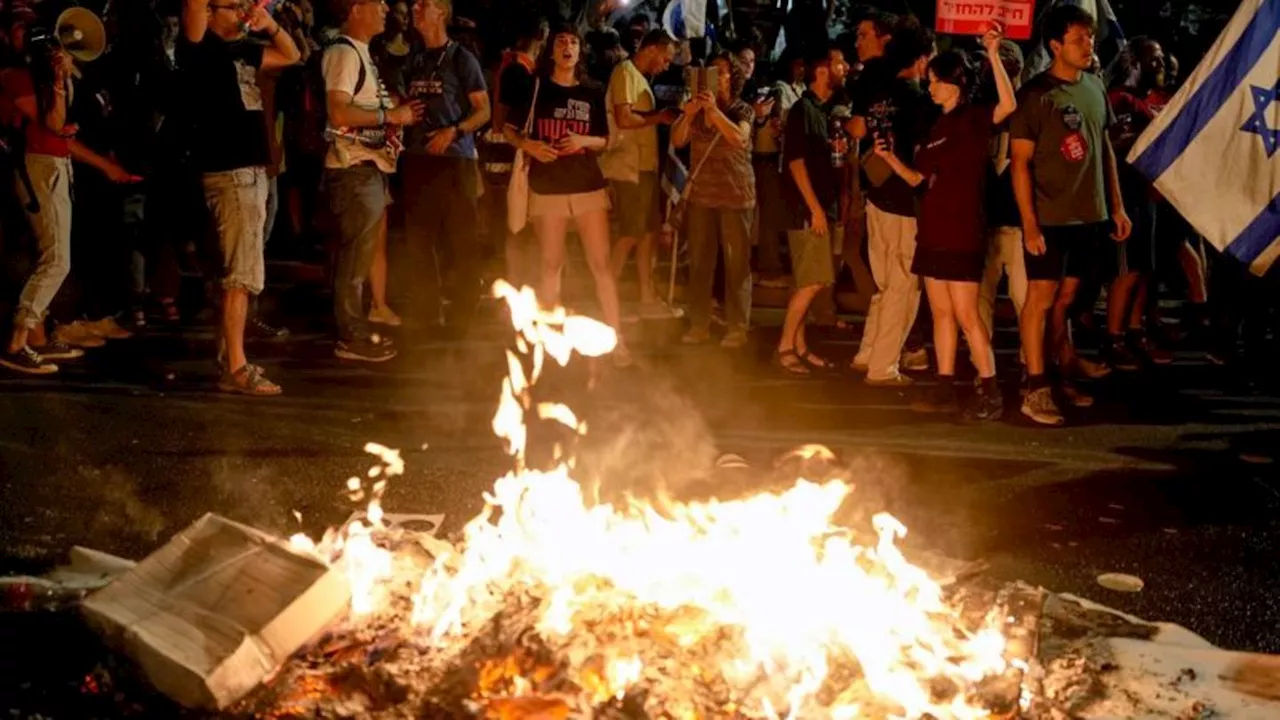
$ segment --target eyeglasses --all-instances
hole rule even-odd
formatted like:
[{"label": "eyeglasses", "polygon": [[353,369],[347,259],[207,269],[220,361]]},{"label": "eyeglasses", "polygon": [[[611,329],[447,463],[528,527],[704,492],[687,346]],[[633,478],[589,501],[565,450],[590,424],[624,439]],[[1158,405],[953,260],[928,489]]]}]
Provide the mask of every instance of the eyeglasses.
[{"label": "eyeglasses", "polygon": [[240,4],[211,4],[208,6],[210,10],[230,10],[238,12],[243,10],[244,6]]}]

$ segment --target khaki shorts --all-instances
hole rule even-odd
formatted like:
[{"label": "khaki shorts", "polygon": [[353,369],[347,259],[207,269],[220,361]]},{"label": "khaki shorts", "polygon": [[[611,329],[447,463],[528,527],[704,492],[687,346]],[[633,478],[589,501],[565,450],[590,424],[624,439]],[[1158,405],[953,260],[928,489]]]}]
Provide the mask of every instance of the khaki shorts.
[{"label": "khaki shorts", "polygon": [[614,233],[616,237],[639,239],[656,232],[661,227],[660,184],[657,172],[640,172],[636,183],[612,180],[610,184],[617,210],[614,215]]},{"label": "khaki shorts", "polygon": [[835,279],[834,270],[831,233],[820,235],[808,229],[789,231],[787,236],[792,264],[795,289],[818,285],[824,286],[833,284]]},{"label": "khaki shorts", "polygon": [[202,178],[205,198],[216,232],[223,259],[222,287],[243,289],[255,295],[261,292],[265,283],[264,250],[264,233],[268,192],[268,181],[264,167],[249,167],[223,172],[205,173]]},{"label": "khaki shorts", "polygon": [[611,207],[607,190],[602,189],[593,192],[557,195],[542,195],[530,192],[529,211],[530,217],[557,217],[576,218],[586,214],[601,211],[607,212]]}]

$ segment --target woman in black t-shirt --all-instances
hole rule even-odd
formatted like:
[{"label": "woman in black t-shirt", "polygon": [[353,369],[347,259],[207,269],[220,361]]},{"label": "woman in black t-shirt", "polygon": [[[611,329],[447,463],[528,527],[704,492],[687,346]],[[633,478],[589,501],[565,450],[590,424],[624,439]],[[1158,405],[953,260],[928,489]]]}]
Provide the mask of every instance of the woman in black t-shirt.
[{"label": "woman in black t-shirt", "polygon": [[[939,380],[931,394],[913,404],[918,410],[936,412],[949,411],[958,407],[954,391],[955,362],[959,331],[962,327],[980,376],[975,402],[966,414],[977,419],[999,419],[1003,410],[990,338],[978,310],[979,284],[985,264],[985,231],[983,215],[983,191],[989,143],[996,127],[1017,108],[1012,83],[1000,63],[993,64],[1000,101],[995,107],[969,102],[975,78],[964,52],[951,50],[934,57],[928,65],[929,94],[943,112],[915,154],[914,168],[906,166],[883,140],[878,141],[875,150],[907,184],[923,190],[912,272],[923,277],[933,319],[933,332]],[[994,29],[983,38],[990,55],[997,56],[1002,35]]]},{"label": "woman in black t-shirt", "polygon": [[529,171],[529,215],[541,247],[541,279],[538,299],[546,306],[556,306],[560,300],[560,278],[565,259],[565,239],[570,219],[581,237],[605,321],[618,332],[618,344],[613,356],[619,365],[630,365],[630,357],[620,333],[620,308],[616,282],[610,270],[609,205],[606,182],[598,166],[597,155],[607,146],[608,132],[603,93],[579,83],[581,40],[575,29],[563,28],[555,30],[544,54],[541,70],[533,91],[532,106],[509,120],[506,129],[510,141],[532,161]]}]

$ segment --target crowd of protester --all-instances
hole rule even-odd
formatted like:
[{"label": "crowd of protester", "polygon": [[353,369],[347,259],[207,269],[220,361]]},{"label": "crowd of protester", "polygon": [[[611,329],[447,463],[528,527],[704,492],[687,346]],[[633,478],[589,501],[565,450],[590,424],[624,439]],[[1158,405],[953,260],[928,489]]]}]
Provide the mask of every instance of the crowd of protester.
[{"label": "crowd of protester", "polygon": [[[1137,37],[1105,71],[1094,54],[1095,19],[1070,4],[1049,11],[1041,31],[1053,64],[1024,82],[1023,52],[994,26],[979,42],[951,37],[948,50],[916,19],[873,12],[833,43],[820,27],[771,61],[757,36],[706,44],[677,41],[640,11],[614,21],[603,11],[563,23],[523,10],[504,20],[509,47],[500,53],[473,20],[456,16],[450,0],[247,3],[217,0],[115,4],[103,12],[112,43],[103,58],[83,64],[48,40],[32,41],[42,5],[9,4],[1,82],[7,168],[15,188],[4,217],[5,267],[22,275],[0,366],[39,375],[150,322],[183,323],[178,298],[183,267],[199,267],[208,282],[207,303],[217,310],[218,387],[225,392],[275,396],[282,389],[246,356],[246,339],[285,334],[259,317],[255,300],[266,286],[265,244],[280,235],[324,248],[332,290],[336,357],[378,363],[397,355],[391,327],[467,326],[475,318],[490,258],[512,282],[531,285],[545,304],[559,303],[569,237],[580,240],[604,321],[620,330],[633,318],[687,318],[686,345],[708,343],[718,319],[725,349],[748,345],[753,290],[791,288],[773,364],[795,377],[846,368],[814,352],[806,327],[835,315],[835,288],[863,275],[869,305],[858,351],[846,367],[873,386],[903,388],[915,382],[904,370],[937,372],[912,407],[988,420],[1004,415],[993,343],[997,293],[1005,286],[1018,314],[1023,414],[1045,426],[1065,423],[1061,407],[1092,405],[1087,380],[1171,362],[1170,345],[1191,339],[1221,363],[1234,359],[1242,327],[1256,357],[1273,321],[1274,295],[1199,239],[1123,156],[1177,88],[1177,63],[1155,40]],[[665,224],[686,242],[687,276],[680,309],[667,303],[653,271]],[[403,227],[408,286],[400,294],[404,319],[388,303],[388,226]],[[687,169],[687,190],[669,207],[662,172],[678,155]],[[1183,292],[1181,324],[1163,322],[1160,287]],[[509,187],[527,162],[527,193],[512,231]],[[619,298],[619,280],[633,260],[639,296]],[[1207,271],[1215,281],[1228,301],[1210,306]],[[966,361],[977,375],[972,392],[958,389]],[[620,367],[633,363],[624,339],[612,357]],[[1099,354],[1076,352],[1087,335]],[[932,362],[921,338],[932,330]],[[1093,316],[1105,292],[1105,321]]]}]

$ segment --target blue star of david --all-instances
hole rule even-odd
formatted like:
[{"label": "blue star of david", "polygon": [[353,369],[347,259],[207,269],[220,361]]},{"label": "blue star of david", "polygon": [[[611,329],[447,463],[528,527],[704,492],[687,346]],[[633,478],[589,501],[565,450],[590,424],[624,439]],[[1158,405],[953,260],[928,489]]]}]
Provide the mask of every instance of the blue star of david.
[{"label": "blue star of david", "polygon": [[1251,92],[1255,107],[1254,112],[1239,130],[1259,135],[1262,139],[1268,158],[1272,157],[1280,147],[1280,129],[1274,129],[1269,126],[1267,120],[1267,112],[1273,103],[1280,99],[1280,80],[1273,88],[1266,88],[1255,86],[1250,86]]}]

